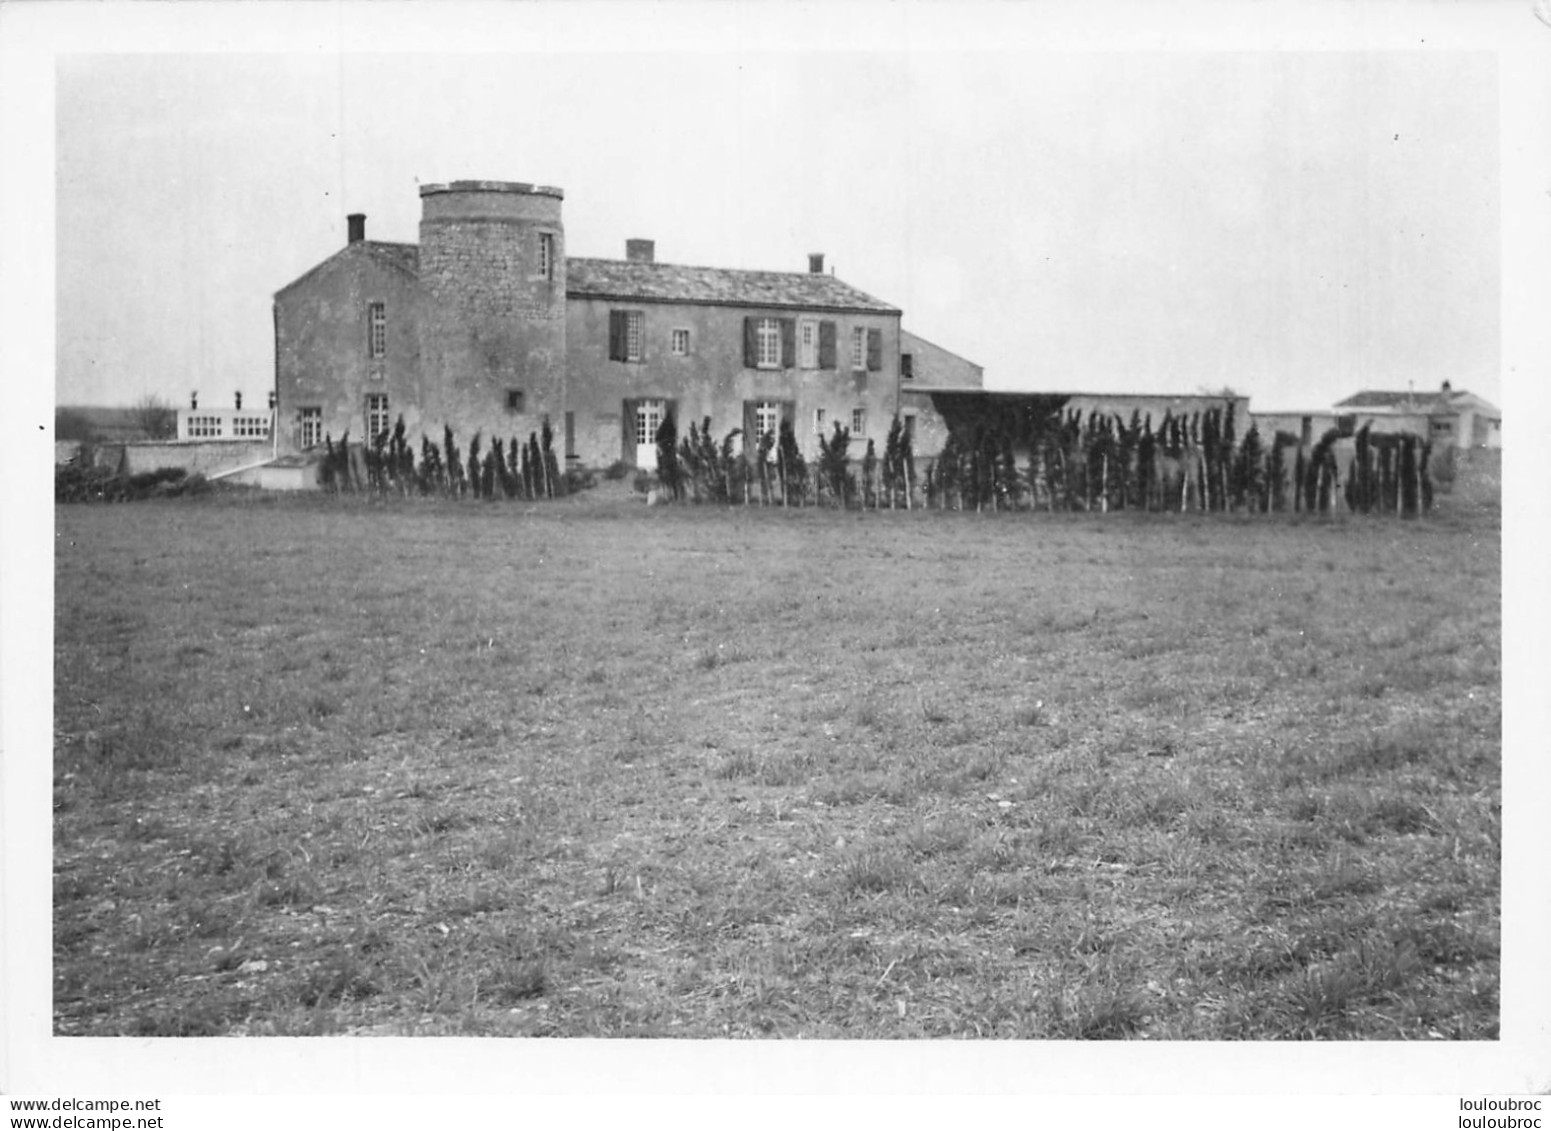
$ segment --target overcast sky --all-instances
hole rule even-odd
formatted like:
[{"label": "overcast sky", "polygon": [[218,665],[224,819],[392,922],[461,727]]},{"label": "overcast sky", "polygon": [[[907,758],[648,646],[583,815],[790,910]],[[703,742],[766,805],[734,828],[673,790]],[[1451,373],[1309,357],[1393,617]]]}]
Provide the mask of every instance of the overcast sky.
[{"label": "overcast sky", "polygon": [[626,237],[654,237],[659,261],[797,271],[819,250],[843,280],[903,308],[905,327],[983,365],[990,388],[1189,392],[1232,385],[1263,407],[1319,407],[1361,388],[1434,388],[1445,379],[1500,403],[1498,86],[1495,57],[1466,51],[941,51],[918,45],[873,51],[346,54],[325,49],[261,54],[93,54],[62,58],[57,71],[57,402],[126,404],[150,393],[182,405],[195,388],[206,405],[228,404],[238,388],[257,404],[273,382],[271,294],[344,244],[346,212],[367,212],[370,238],[416,241],[420,183],[473,177],[561,185],[570,255],[622,257]]}]

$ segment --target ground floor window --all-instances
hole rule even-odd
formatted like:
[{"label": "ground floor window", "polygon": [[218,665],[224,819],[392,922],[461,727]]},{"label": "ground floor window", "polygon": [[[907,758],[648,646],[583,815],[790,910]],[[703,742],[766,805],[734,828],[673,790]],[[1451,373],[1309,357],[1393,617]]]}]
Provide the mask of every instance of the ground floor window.
[{"label": "ground floor window", "polygon": [[690,330],[683,328],[672,329],[671,342],[672,351],[675,355],[686,356],[690,353]]},{"label": "ground floor window", "polygon": [[299,447],[306,449],[317,445],[323,442],[322,411],[319,406],[305,406],[298,409],[299,434],[298,439]]},{"label": "ground floor window", "polygon": [[852,412],[851,431],[852,435],[859,438],[865,433],[865,410],[862,408],[855,408]]},{"label": "ground floor window", "polygon": [[657,432],[663,421],[665,413],[665,402],[661,400],[646,400],[638,403],[636,413],[636,437],[638,445],[655,445]]},{"label": "ground floor window", "polygon": [[814,418],[815,434],[822,437],[825,433],[826,417],[826,410],[822,408],[816,408]]},{"label": "ground floor window", "polygon": [[914,440],[916,425],[916,414],[912,413],[905,413],[903,417],[903,434],[905,439],[910,440]]},{"label": "ground floor window", "polygon": [[389,413],[389,399],[387,394],[368,394],[366,398],[366,440],[370,441],[381,433],[388,430],[390,426]]},{"label": "ground floor window", "polygon": [[761,401],[754,404],[754,416],[756,432],[755,440],[756,444],[766,433],[775,434],[779,428],[780,416],[780,406],[778,402]]}]

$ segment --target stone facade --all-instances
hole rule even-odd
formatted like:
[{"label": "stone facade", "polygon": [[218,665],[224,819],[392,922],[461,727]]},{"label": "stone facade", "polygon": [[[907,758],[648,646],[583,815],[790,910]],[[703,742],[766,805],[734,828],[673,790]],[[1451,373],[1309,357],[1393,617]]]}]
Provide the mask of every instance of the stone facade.
[{"label": "stone facade", "polygon": [[682,432],[709,417],[715,435],[789,419],[803,448],[816,455],[819,428],[828,436],[837,422],[852,429],[852,456],[861,459],[870,438],[880,451],[900,402],[902,313],[823,272],[822,256],[810,256],[807,272],[742,271],[658,264],[652,240],[630,239],[623,261],[567,258],[560,189],[507,182],[463,181],[423,187],[419,245],[366,240],[364,215],[351,216],[347,246],[275,295],[277,449],[294,454],[348,433],[354,443],[402,417],[411,443],[440,440],[450,425],[465,451],[472,435],[524,439],[550,421],[557,451],[571,466],[651,465],[655,452],[641,440],[669,410]]},{"label": "stone facade", "polygon": [[[735,428],[752,435],[757,405],[776,405],[781,419],[789,420],[804,451],[817,456],[819,426],[830,437],[836,422],[851,429],[860,416],[861,430],[852,432],[851,455],[861,459],[870,437],[881,451],[898,401],[899,313],[721,306],[703,304],[579,298],[570,301],[567,322],[572,375],[570,403],[574,416],[574,454],[584,465],[605,466],[619,460],[635,465],[650,456],[635,450],[639,405],[657,401],[672,411],[681,433],[709,418],[718,441]],[[766,368],[744,354],[750,319],[792,323],[791,355]],[[850,343],[856,331],[876,333],[880,346],[869,369],[867,356],[854,368],[849,349],[836,348],[832,364],[815,349],[805,358],[799,343],[805,327],[816,337],[827,322],[837,343]],[[610,316],[634,311],[640,313],[644,339],[639,361],[610,358]]]}]

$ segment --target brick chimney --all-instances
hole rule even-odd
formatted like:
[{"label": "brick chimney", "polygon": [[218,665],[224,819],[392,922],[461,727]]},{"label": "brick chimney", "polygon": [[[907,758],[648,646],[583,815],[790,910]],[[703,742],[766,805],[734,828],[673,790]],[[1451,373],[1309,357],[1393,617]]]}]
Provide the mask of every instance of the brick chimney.
[{"label": "brick chimney", "polygon": [[814,274],[824,274],[824,253],[810,253],[808,257],[809,265],[809,273]]},{"label": "brick chimney", "polygon": [[626,240],[626,258],[628,262],[639,263],[654,263],[654,241],[649,239],[632,238]]},{"label": "brick chimney", "polygon": [[354,213],[347,215],[348,243],[362,242],[365,238],[365,227],[366,215],[362,213]]}]

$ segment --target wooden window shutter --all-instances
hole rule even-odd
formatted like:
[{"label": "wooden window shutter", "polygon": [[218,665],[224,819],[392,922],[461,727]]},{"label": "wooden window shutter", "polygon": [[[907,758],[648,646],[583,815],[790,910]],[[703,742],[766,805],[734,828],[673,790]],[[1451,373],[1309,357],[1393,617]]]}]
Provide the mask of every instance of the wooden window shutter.
[{"label": "wooden window shutter", "polygon": [[745,456],[749,462],[754,462],[757,457],[757,451],[760,437],[757,431],[757,423],[755,413],[755,401],[745,400],[743,404],[743,449]]},{"label": "wooden window shutter", "polygon": [[626,338],[625,323],[626,316],[624,311],[613,310],[609,311],[609,360],[625,361],[625,342]]},{"label": "wooden window shutter", "polygon": [[781,363],[783,368],[793,368],[796,363],[796,324],[794,319],[790,318],[779,319],[781,348]]},{"label": "wooden window shutter", "polygon": [[833,370],[836,366],[836,322],[828,320],[819,322],[818,367],[825,370]]},{"label": "wooden window shutter", "polygon": [[745,368],[757,368],[758,361],[757,344],[757,320],[750,316],[746,316],[744,320],[744,359],[743,363]]},{"label": "wooden window shutter", "polygon": [[781,419],[782,423],[790,425],[795,431],[796,425],[796,418],[795,401],[790,400],[780,402],[781,408]]},{"label": "wooden window shutter", "polygon": [[881,369],[882,340],[881,329],[867,329],[867,347],[866,366],[868,371],[877,371]]},{"label": "wooden window shutter", "polygon": [[635,399],[625,399],[622,403],[622,440],[623,444],[622,453],[624,459],[633,464],[635,460],[636,450],[636,419],[638,403]]}]

